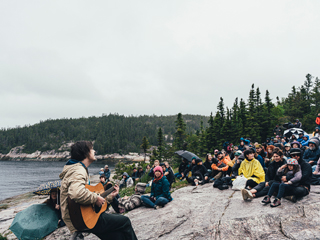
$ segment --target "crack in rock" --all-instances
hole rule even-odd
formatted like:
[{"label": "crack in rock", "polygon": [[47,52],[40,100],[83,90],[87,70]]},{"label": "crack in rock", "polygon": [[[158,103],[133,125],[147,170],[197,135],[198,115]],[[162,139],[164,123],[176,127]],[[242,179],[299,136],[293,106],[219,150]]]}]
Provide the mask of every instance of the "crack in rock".
[{"label": "crack in rock", "polygon": [[234,194],[237,191],[233,191],[233,193],[229,196],[228,201],[223,212],[220,217],[218,224],[218,228],[215,234],[215,240],[217,239],[221,239],[220,232],[220,227],[222,218],[224,215],[226,211],[230,204],[231,200],[232,199]]},{"label": "crack in rock", "polygon": [[185,219],[181,219],[183,220],[179,223],[172,229],[159,235],[159,238],[164,237],[162,236],[167,235],[171,233],[176,229],[186,222],[189,218],[184,215],[181,217],[179,218],[185,217]]},{"label": "crack in rock", "polygon": [[288,239],[293,239],[287,235],[284,230],[282,225],[282,221],[280,217],[280,221],[279,223],[280,227],[279,225],[280,228],[280,232],[284,237]]}]

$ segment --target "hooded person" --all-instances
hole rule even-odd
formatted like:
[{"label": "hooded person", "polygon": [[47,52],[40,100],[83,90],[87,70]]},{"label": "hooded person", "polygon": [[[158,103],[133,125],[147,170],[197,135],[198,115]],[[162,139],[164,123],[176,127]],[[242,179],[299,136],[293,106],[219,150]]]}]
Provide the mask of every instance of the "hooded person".
[{"label": "hooded person", "polygon": [[303,140],[301,141],[301,145],[304,146],[308,146],[309,142],[309,135],[307,134],[303,136]]},{"label": "hooded person", "polygon": [[297,140],[297,141],[301,143],[303,140],[304,134],[303,133],[299,133],[298,136],[299,136]]},{"label": "hooded person", "polygon": [[309,141],[309,148],[305,151],[303,155],[303,159],[307,162],[312,166],[317,164],[317,162],[320,157],[319,141],[316,137],[312,137]]},{"label": "hooded person", "polygon": [[130,187],[134,185],[134,181],[133,180],[128,174],[129,173],[124,172],[122,175],[122,180],[120,182],[120,189],[124,187]]},{"label": "hooded person", "polygon": [[242,175],[248,179],[245,187],[250,189],[256,186],[261,182],[265,182],[265,173],[259,161],[254,158],[254,151],[251,149],[245,150],[244,153],[245,158],[242,162],[238,171],[239,176]]},{"label": "hooded person", "polygon": [[174,174],[175,177],[181,180],[184,178],[185,178],[185,177],[184,173],[188,165],[188,160],[184,158],[183,157],[182,161],[179,166],[178,172]]},{"label": "hooded person", "polygon": [[320,136],[320,127],[319,126],[315,128],[315,130],[312,135],[313,137],[317,137],[319,140]]},{"label": "hooded person", "polygon": [[146,195],[141,196],[141,200],[147,207],[151,207],[155,209],[157,209],[164,206],[165,205],[169,202],[173,200],[170,193],[170,184],[166,177],[166,176],[163,175],[163,171],[162,167],[158,166],[153,169],[154,173],[154,177],[152,181],[151,192],[150,196],[146,196]]}]

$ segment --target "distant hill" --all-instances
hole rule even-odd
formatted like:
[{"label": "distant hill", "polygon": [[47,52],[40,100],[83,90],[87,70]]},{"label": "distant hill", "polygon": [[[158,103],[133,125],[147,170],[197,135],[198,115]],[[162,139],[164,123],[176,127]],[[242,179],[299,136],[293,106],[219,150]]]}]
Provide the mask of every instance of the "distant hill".
[{"label": "distant hill", "polygon": [[[177,115],[167,116],[126,116],[115,114],[110,114],[99,117],[95,117],[72,119],[66,119],[46,120],[34,125],[0,130],[0,152],[4,154],[9,152],[11,148],[18,146],[25,145],[24,152],[31,153],[37,150],[42,151],[53,150],[58,150],[63,143],[81,140],[86,140],[95,141],[95,148],[98,154],[140,152],[140,147],[143,136],[147,137],[151,145],[157,145],[157,132],[159,127],[162,128],[164,135],[168,135],[168,143],[175,131],[175,122]],[[204,127],[208,126],[208,121],[209,117],[198,115],[184,115],[183,118],[187,126],[187,133],[193,133],[200,129],[200,124],[202,119]]]}]

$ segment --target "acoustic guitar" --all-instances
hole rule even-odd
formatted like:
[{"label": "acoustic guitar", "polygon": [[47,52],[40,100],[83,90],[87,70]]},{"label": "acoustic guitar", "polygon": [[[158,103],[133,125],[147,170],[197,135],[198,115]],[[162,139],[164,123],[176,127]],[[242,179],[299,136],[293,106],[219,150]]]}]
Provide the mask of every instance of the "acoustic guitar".
[{"label": "acoustic guitar", "polygon": [[[104,212],[105,212],[108,206],[108,203],[106,202],[100,207],[94,204],[90,205],[82,205],[78,203],[77,203],[72,199],[69,196],[67,199],[69,212],[71,221],[74,227],[79,231],[87,230],[88,229],[92,229],[96,224],[100,215]],[[96,193],[102,197],[105,198],[111,193],[115,190],[113,186],[108,189],[105,191],[103,186],[100,182],[95,186],[88,185],[84,186],[90,191]]]}]

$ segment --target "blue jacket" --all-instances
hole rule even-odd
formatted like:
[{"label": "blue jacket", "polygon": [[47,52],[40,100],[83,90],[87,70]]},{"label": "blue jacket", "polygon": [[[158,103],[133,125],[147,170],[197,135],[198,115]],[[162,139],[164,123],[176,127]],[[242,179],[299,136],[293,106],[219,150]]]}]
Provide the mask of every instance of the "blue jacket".
[{"label": "blue jacket", "polygon": [[258,154],[257,159],[260,163],[263,168],[265,168],[265,163],[263,158],[259,155]]},{"label": "blue jacket", "polygon": [[109,180],[110,176],[111,173],[109,169],[107,170],[109,171],[104,171],[104,174],[107,180]]},{"label": "blue jacket", "polygon": [[303,160],[307,161],[305,162],[313,161],[315,162],[311,165],[316,165],[318,160],[320,157],[320,149],[318,148],[317,148],[313,151],[309,149],[306,150],[303,156]]},{"label": "blue jacket", "polygon": [[152,182],[151,193],[150,197],[151,196],[154,196],[157,200],[159,197],[163,197],[171,201],[172,199],[170,192],[170,184],[166,177],[167,176],[163,176],[158,182]]},{"label": "blue jacket", "polygon": [[309,135],[307,135],[303,136],[308,138],[307,139],[306,141],[304,140],[301,142],[302,146],[308,146],[309,142]]}]

